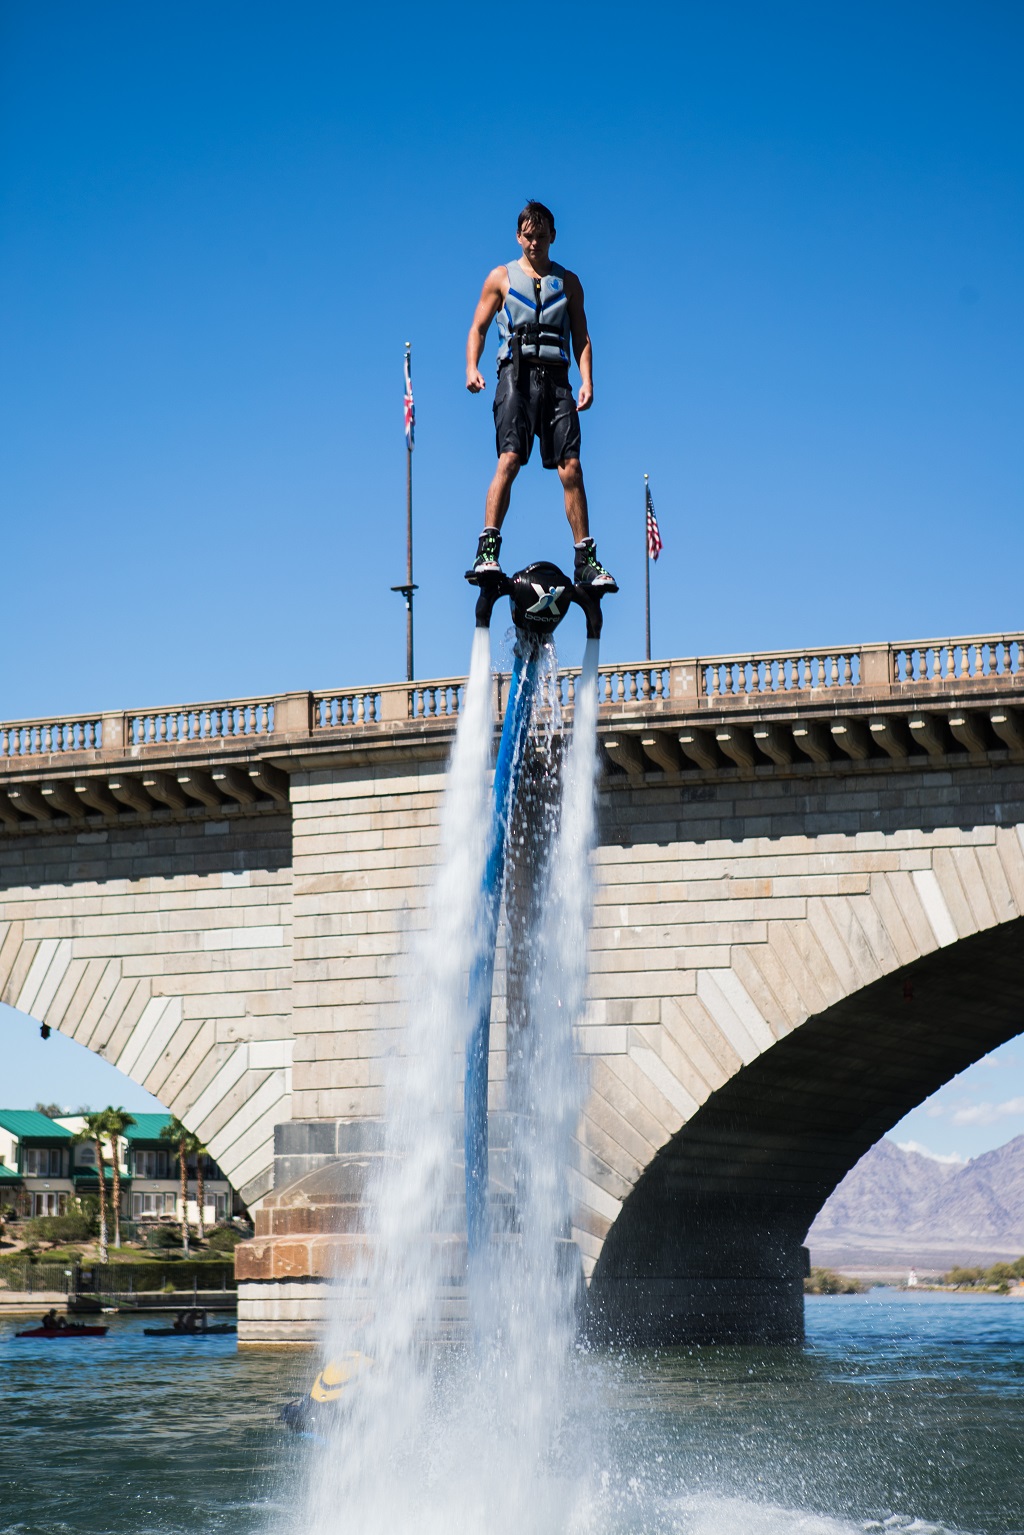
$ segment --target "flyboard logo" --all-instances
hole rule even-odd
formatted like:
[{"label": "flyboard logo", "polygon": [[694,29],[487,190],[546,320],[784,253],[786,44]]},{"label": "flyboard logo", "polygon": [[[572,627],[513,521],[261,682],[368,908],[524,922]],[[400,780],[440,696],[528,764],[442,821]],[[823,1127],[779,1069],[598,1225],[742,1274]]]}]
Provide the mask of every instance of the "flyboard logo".
[{"label": "flyboard logo", "polygon": [[556,623],[564,616],[558,605],[560,599],[566,590],[564,586],[552,587],[547,589],[535,582],[530,583],[539,600],[525,610],[530,617],[539,618],[548,617]]},{"label": "flyboard logo", "polygon": [[560,280],[556,278],[551,278],[551,288],[553,292],[559,292],[561,285]]},{"label": "flyboard logo", "polygon": [[558,626],[574,600],[574,589],[563,571],[549,562],[540,560],[512,577],[510,595],[515,626],[535,635],[546,636]]}]

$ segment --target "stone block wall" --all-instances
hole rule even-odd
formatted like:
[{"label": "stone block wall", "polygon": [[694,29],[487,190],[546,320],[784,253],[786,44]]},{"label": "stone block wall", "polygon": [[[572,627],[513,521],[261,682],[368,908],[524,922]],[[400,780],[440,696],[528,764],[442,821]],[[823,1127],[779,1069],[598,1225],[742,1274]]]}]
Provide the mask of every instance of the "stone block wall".
[{"label": "stone block wall", "polygon": [[[406,1000],[416,998],[415,943],[427,920],[426,904],[438,851],[440,804],[444,786],[444,760],[427,758],[358,768],[337,768],[293,776],[294,851],[293,938],[294,1117],[298,1120],[341,1120],[375,1118],[384,1113],[384,1064],[387,1053],[396,1047]],[[492,1031],[492,1108],[504,1107],[504,971],[502,947],[497,968],[497,1000]],[[460,1063],[452,1062],[452,1109],[461,1101]]]}]

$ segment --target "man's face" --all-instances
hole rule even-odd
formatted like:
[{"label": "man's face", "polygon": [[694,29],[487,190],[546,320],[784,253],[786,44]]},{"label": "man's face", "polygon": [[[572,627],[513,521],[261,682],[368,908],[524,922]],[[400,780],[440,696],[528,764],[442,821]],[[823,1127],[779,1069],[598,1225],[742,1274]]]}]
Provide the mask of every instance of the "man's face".
[{"label": "man's face", "polygon": [[549,248],[554,238],[554,236],[545,220],[538,224],[528,223],[517,233],[517,240],[525,256],[533,264],[546,261]]}]

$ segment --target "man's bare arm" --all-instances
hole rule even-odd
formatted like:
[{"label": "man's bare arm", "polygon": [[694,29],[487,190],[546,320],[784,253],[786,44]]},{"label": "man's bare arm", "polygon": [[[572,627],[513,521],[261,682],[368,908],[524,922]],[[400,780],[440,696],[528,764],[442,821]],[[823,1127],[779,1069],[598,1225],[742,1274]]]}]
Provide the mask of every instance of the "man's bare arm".
[{"label": "man's bare arm", "polygon": [[572,347],[581,375],[581,385],[577,401],[578,410],[583,411],[589,408],[593,400],[592,363],[592,349],[585,312],[583,287],[575,273],[566,272],[566,280]]},{"label": "man's bare arm", "polygon": [[487,388],[485,381],[479,370],[479,364],[489,327],[504,300],[504,281],[507,275],[505,267],[497,267],[491,271],[486,280],[469,330],[466,353],[466,388],[475,394]]}]

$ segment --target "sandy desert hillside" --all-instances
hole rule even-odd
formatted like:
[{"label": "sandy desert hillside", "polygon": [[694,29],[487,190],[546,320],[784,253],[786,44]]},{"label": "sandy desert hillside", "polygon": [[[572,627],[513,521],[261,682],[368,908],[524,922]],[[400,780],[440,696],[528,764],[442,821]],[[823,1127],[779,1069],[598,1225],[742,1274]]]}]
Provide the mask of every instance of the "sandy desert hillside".
[{"label": "sandy desert hillside", "polygon": [[883,1139],[865,1155],[833,1193],[812,1225],[807,1241],[814,1264],[851,1269],[915,1267],[919,1272],[933,1272],[958,1264],[988,1263],[1024,1254],[1024,1134],[964,1164],[941,1162]]}]

